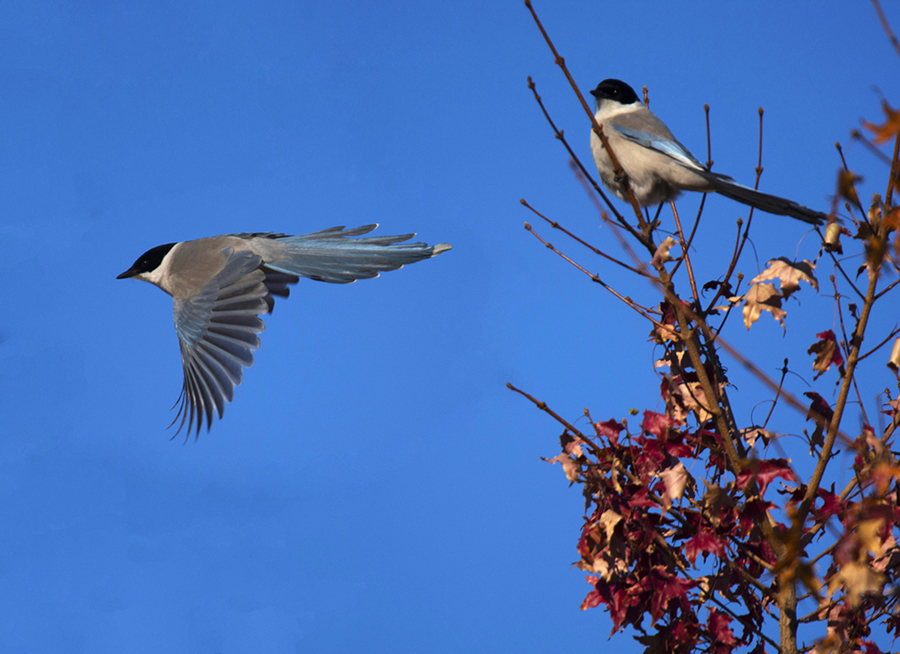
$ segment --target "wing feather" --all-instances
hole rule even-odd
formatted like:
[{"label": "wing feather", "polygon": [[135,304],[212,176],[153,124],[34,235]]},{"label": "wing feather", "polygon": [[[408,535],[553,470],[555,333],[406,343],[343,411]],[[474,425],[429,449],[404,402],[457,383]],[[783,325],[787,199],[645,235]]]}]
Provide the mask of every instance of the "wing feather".
[{"label": "wing feather", "polygon": [[184,373],[184,381],[177,415],[172,425],[180,421],[176,436],[186,424],[188,436],[194,429],[197,436],[205,423],[209,429],[216,413],[221,420],[226,404],[232,401],[235,387],[241,383],[243,368],[253,364],[252,352],[260,347],[259,336],[265,326],[259,315],[268,312],[266,274],[260,268],[262,258],[248,250],[236,251],[228,247],[222,253],[227,258],[223,269],[194,296],[186,300],[175,300],[174,315],[176,330],[180,343]]}]

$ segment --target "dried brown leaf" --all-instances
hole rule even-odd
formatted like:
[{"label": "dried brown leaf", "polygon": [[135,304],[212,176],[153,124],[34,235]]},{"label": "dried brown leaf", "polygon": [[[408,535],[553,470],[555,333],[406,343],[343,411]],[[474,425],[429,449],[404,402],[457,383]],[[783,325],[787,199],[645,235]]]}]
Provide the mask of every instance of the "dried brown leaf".
[{"label": "dried brown leaf", "polygon": [[768,311],[785,328],[784,319],[786,313],[781,307],[782,294],[776,290],[773,284],[767,283],[757,283],[752,286],[744,296],[744,305],[743,309],[744,323],[748,330],[759,318],[762,311]]},{"label": "dried brown leaf", "polygon": [[781,294],[786,298],[799,289],[801,281],[808,283],[818,291],[818,282],[813,273],[815,265],[806,259],[795,263],[784,257],[779,258],[768,261],[766,270],[752,280],[751,284],[778,279],[780,283]]}]

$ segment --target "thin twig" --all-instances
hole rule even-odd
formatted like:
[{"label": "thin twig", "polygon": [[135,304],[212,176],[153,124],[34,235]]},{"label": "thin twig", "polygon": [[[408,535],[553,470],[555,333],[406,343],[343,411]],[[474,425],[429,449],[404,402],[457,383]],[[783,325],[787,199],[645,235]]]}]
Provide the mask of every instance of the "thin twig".
[{"label": "thin twig", "polygon": [[[689,281],[696,306],[700,308],[700,301],[694,274],[689,255],[689,247],[686,242],[679,215],[675,206],[674,202],[670,201],[670,206],[673,212],[677,230],[682,246],[682,258],[685,262]],[[677,264],[672,271],[673,276],[677,268]]]},{"label": "thin twig", "polygon": [[857,295],[861,301],[865,299],[865,295],[853,282],[844,270],[837,258],[835,257],[833,252],[827,250],[827,253],[831,258],[835,267],[841,274],[844,279]]},{"label": "thin twig", "polygon": [[891,161],[885,153],[880,150],[877,146],[868,139],[857,129],[853,129],[850,133],[851,138],[862,143],[865,148],[879,159],[885,164],[889,164]]},{"label": "thin twig", "polygon": [[900,332],[900,328],[895,327],[886,338],[871,349],[871,350],[864,354],[859,356],[858,361],[861,361],[877,351],[886,344],[892,339]]},{"label": "thin twig", "polygon": [[899,55],[900,55],[900,43],[894,34],[883,12],[878,0],[872,0],[873,5],[884,30],[889,40]]},{"label": "thin twig", "polygon": [[774,411],[774,409],[777,404],[788,370],[788,360],[786,357],[783,362],[782,373],[781,379],[779,381],[777,389],[768,414],[761,428],[765,429]]},{"label": "thin twig", "polygon": [[[831,274],[830,279],[833,286],[834,294],[837,304],[837,312],[842,334],[842,341],[848,350],[850,346],[850,341],[847,336],[843,315],[842,307],[840,301],[841,296],[836,284],[835,277]],[[855,377],[853,379],[853,386],[859,406],[866,424],[870,424]],[[849,357],[849,351],[843,353]]]},{"label": "thin twig", "polygon": [[622,295],[600,279],[598,275],[590,272],[561,252],[535,232],[532,226],[526,222],[524,227],[548,248],[585,274],[593,281],[597,283],[612,294],[649,321],[653,323],[656,327],[662,329],[662,325],[650,315],[648,309],[639,305],[628,297]]},{"label": "thin twig", "polygon": [[551,220],[536,210],[525,199],[520,199],[520,203],[546,222],[552,227],[559,230],[580,244],[589,249],[596,254],[608,260],[613,263],[622,267],[629,271],[641,276],[647,276],[647,273],[631,266],[609,255],[590,244],[560,225],[557,221]]},{"label": "thin twig", "polygon": [[634,236],[640,236],[618,211],[599,185],[588,172],[566,139],[563,131],[558,128],[549,113],[542,101],[541,97],[536,90],[536,85],[531,76],[528,76],[528,87],[532,92],[543,114],[553,130],[555,136],[565,147],[571,159],[578,167],[586,179],[589,180],[594,190],[603,200],[622,225],[632,232]]},{"label": "thin twig", "polygon": [[900,284],[900,278],[891,283],[881,291],[875,295],[875,299],[876,301],[899,284]]},{"label": "thin twig", "polygon": [[840,388],[838,398],[826,435],[818,461],[808,485],[806,494],[798,510],[799,518],[801,522],[805,520],[811,508],[832,452],[835,441],[840,432],[840,425],[846,405],[852,380],[854,376],[858,362],[859,353],[864,337],[872,307],[877,286],[878,274],[873,274],[870,278],[868,289],[852,341],[848,344],[850,348],[844,380]]},{"label": "thin twig", "polygon": [[600,139],[611,160],[616,178],[620,179],[637,217],[639,226],[644,234],[648,234],[646,223],[635,195],[632,190],[626,174],[612,150],[600,124],[596,120],[592,111],[574,80],[565,63],[564,58],[560,55],[538,17],[530,0],[525,0],[525,4],[531,13],[534,20],[554,56],[555,63],[560,67],[591,121],[593,131]]},{"label": "thin twig", "polygon": [[586,443],[597,447],[576,428],[563,418],[557,414],[547,406],[545,402],[538,400],[526,392],[517,388],[510,383],[506,383],[507,388],[522,395],[531,402],[539,409],[547,413],[566,428],[570,432]]},{"label": "thin twig", "polygon": [[897,185],[900,174],[900,132],[898,132],[895,138],[895,146],[891,166],[887,191],[885,195],[885,206],[892,206],[892,194]]}]

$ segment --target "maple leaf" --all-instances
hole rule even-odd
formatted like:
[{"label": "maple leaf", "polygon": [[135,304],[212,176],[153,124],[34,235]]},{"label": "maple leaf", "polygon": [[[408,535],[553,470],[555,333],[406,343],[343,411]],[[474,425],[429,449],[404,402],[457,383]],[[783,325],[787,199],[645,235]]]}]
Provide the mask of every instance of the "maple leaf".
[{"label": "maple leaf", "polygon": [[807,416],[807,420],[812,418],[818,421],[822,420],[826,422],[830,422],[833,415],[833,411],[825,399],[820,394],[810,391],[804,393],[805,396],[812,400]]},{"label": "maple leaf", "polygon": [[755,648],[748,653],[751,654],[767,654],[764,646],[764,640],[760,639]]},{"label": "maple leaf", "polygon": [[687,471],[682,463],[678,462],[676,465],[659,474],[665,484],[665,493],[662,498],[663,502],[663,509],[666,510],[672,505],[673,501],[679,499],[683,494],[688,477]]},{"label": "maple leaf", "polygon": [[[678,323],[676,313],[672,305],[665,301],[660,304],[660,318],[651,331],[650,335],[655,338],[657,342],[662,343],[669,341],[677,343],[680,339],[678,331]],[[684,306],[689,307],[689,303],[681,302]]]},{"label": "maple leaf", "polygon": [[655,413],[649,410],[645,410],[643,420],[641,426],[642,431],[649,433],[661,439],[665,439],[668,428],[674,426],[675,422],[664,414]]},{"label": "maple leaf", "polygon": [[660,566],[656,566],[653,570],[651,605],[651,617],[654,622],[662,616],[672,600],[685,597],[690,589],[696,586],[696,582],[673,575]]},{"label": "maple leaf", "polygon": [[855,608],[860,604],[862,593],[869,591],[880,591],[887,579],[883,574],[875,571],[869,561],[868,552],[880,555],[884,544],[880,535],[884,521],[881,517],[862,521],[856,525],[852,532],[844,535],[834,549],[833,559],[840,569],[828,581],[828,590],[831,595],[841,586],[845,588],[846,598],[850,606]]},{"label": "maple leaf", "polygon": [[752,481],[756,481],[760,488],[760,496],[764,495],[768,485],[773,479],[780,477],[790,481],[797,481],[797,477],[792,470],[788,460],[782,459],[755,459],[750,461],[747,467],[737,475],[736,483],[738,488],[743,489]]},{"label": "maple leaf", "polygon": [[838,573],[829,580],[828,587],[829,593],[833,594],[841,585],[845,588],[847,600],[852,608],[859,606],[862,594],[867,591],[873,591],[880,590],[884,583],[885,576],[872,570],[869,565],[854,560],[843,565]]},{"label": "maple leaf", "polygon": [[873,140],[875,144],[880,145],[893,139],[900,130],[900,110],[894,110],[884,99],[882,102],[882,109],[887,116],[886,120],[881,126],[864,120],[861,121],[864,127],[873,133]]},{"label": "maple leaf", "polygon": [[623,519],[621,515],[611,510],[606,510],[600,517],[598,523],[603,529],[608,540],[612,540],[613,533],[616,525]]},{"label": "maple leaf", "polygon": [[762,310],[769,311],[780,324],[785,327],[783,319],[786,313],[781,307],[782,294],[776,290],[773,284],[767,283],[759,283],[753,285],[743,297],[744,305],[742,310],[745,325],[748,330],[758,320]]},{"label": "maple leaf", "polygon": [[611,419],[604,422],[598,422],[594,424],[595,433],[596,433],[598,437],[606,437],[610,442],[614,446],[618,444],[618,436],[625,428],[625,426],[613,419]]},{"label": "maple leaf", "polygon": [[816,496],[822,500],[822,506],[819,508],[813,508],[813,516],[816,521],[827,521],[830,517],[843,513],[845,509],[845,503],[834,491],[834,484],[831,485],[831,491],[819,488]]},{"label": "maple leaf", "polygon": [[815,265],[807,260],[793,262],[785,257],[778,257],[767,262],[767,269],[749,282],[754,284],[775,279],[779,279],[781,292],[785,299],[800,288],[799,282],[803,281],[808,283],[818,290],[818,282],[813,273]]},{"label": "maple leaf", "polygon": [[735,504],[734,499],[726,489],[703,480],[707,488],[701,500],[700,504],[713,527],[718,527],[726,517],[731,518],[735,510]]},{"label": "maple leaf", "polygon": [[652,266],[657,269],[661,268],[664,263],[673,260],[668,251],[678,242],[671,236],[668,236],[657,248],[651,261]]},{"label": "maple leaf", "polygon": [[666,634],[657,633],[643,636],[633,636],[636,640],[646,647],[643,654],[670,654],[671,648]]},{"label": "maple leaf", "polygon": [[862,642],[864,654],[882,654],[882,652],[878,646],[872,641],[867,640]]},{"label": "maple leaf", "polygon": [[735,645],[737,641],[730,626],[732,619],[731,617],[720,612],[713,608],[710,608],[707,625],[713,637],[718,641],[726,645]]},{"label": "maple leaf", "polygon": [[828,252],[835,252],[839,254],[843,254],[842,246],[840,240],[840,236],[843,235],[850,236],[851,234],[848,229],[835,222],[827,225],[825,238],[823,244]]},{"label": "maple leaf", "polygon": [[685,555],[693,566],[697,557],[701,552],[705,552],[703,560],[710,553],[720,558],[724,557],[726,553],[726,543],[723,539],[710,530],[701,530],[695,536],[685,543],[684,550]]},{"label": "maple leaf", "polygon": [[563,453],[552,458],[544,458],[545,461],[552,463],[560,463],[568,480],[573,483],[579,479],[580,468],[572,458],[572,457],[567,454]]},{"label": "maple leaf", "polygon": [[776,435],[769,431],[759,426],[754,425],[740,430],[738,432],[742,439],[752,448],[755,444],[757,438],[762,438],[764,444],[767,445],[770,441],[774,439]]},{"label": "maple leaf", "polygon": [[584,452],[582,446],[583,441],[576,437],[570,436],[566,431],[561,438],[561,444],[565,453],[570,455],[576,459],[584,456]]},{"label": "maple leaf", "polygon": [[[692,412],[696,414],[698,422],[702,424],[709,420],[711,415],[703,405],[701,401],[704,397],[701,384],[697,381],[687,383],[681,376],[674,378],[664,377],[664,398],[671,401],[667,402],[667,413],[680,422],[687,418],[688,412]],[[720,388],[725,385],[721,383]]]},{"label": "maple leaf", "polygon": [[872,565],[873,569],[878,572],[884,572],[890,570],[895,570],[897,566],[896,561],[898,554],[898,546],[896,540],[888,533],[888,537],[883,541],[879,550],[875,555]]},{"label": "maple leaf", "polygon": [[808,354],[815,354],[816,358],[812,366],[816,372],[814,379],[816,379],[830,368],[832,364],[838,366],[841,377],[843,377],[845,372],[843,367],[844,361],[840,348],[837,343],[835,333],[831,330],[827,330],[815,335],[819,340],[808,349]]},{"label": "maple leaf", "polygon": [[[767,512],[776,506],[771,502],[760,499],[754,499],[746,502],[741,506],[739,520],[739,525],[741,529],[745,534],[750,532],[753,528],[761,522],[766,519]],[[774,561],[774,555],[771,559],[764,557],[767,561]]]},{"label": "maple leaf", "polygon": [[586,579],[594,588],[590,591],[583,601],[580,608],[584,610],[598,606],[603,600],[599,592],[596,588],[596,583],[598,582],[598,578],[593,576],[587,576]]},{"label": "maple leaf", "polygon": [[882,495],[893,481],[900,478],[900,467],[891,464],[885,461],[881,461],[875,465],[870,477],[876,486],[877,494]]},{"label": "maple leaf", "polygon": [[812,419],[815,421],[815,428],[810,438],[810,452],[812,453],[817,446],[821,446],[824,442],[824,433],[825,429],[830,422],[833,416],[833,410],[821,395],[812,391],[804,392],[804,395],[812,400],[807,415],[807,420]]},{"label": "maple leaf", "polygon": [[[900,337],[898,337],[893,344],[891,355],[887,364],[885,364],[896,373],[900,370]],[[894,403],[900,402],[900,398]],[[895,405],[895,411],[897,408]]]}]

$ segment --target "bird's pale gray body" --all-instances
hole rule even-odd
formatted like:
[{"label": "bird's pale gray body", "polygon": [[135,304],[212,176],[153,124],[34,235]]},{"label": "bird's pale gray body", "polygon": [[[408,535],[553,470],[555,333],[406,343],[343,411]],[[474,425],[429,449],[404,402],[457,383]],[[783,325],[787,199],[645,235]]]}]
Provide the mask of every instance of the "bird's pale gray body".
[{"label": "bird's pale gray body", "polygon": [[[628,180],[630,186],[640,207],[653,206],[675,199],[681,191],[716,192],[734,200],[773,214],[789,216],[813,224],[820,224],[827,218],[826,214],[803,207],[792,201],[760,192],[739,184],[730,177],[709,171],[675,137],[665,124],[640,101],[630,86],[618,80],[609,79],[602,82],[592,93],[596,99],[595,120],[603,126],[605,135]],[[617,178],[612,161],[597,134],[591,130],[592,153],[601,181],[621,199],[628,201],[623,178]]]},{"label": "bird's pale gray body", "polygon": [[[676,139],[666,125],[642,105],[612,105],[598,102],[599,107],[596,116],[598,123],[615,127],[604,132],[614,153],[625,171],[632,189],[641,206],[651,206],[676,198],[682,189],[703,192],[713,191],[711,183],[683,164],[698,168],[703,166]],[[622,199],[628,201],[622,181],[616,179],[613,166],[598,135],[591,131],[591,149],[602,183]],[[649,128],[680,146],[680,151],[673,147],[670,153],[644,147],[636,136]],[[652,165],[647,165],[648,158],[652,161]],[[635,149],[634,144],[642,145]],[[658,174],[661,169],[665,174]]]},{"label": "bird's pale gray body", "polygon": [[350,230],[338,227],[300,236],[270,233],[249,233],[215,236],[156,247],[145,253],[119,278],[132,277],[155,284],[173,297],[175,324],[180,346],[185,376],[178,418],[192,430],[195,421],[198,434],[205,419],[209,428],[215,412],[222,418],[225,403],[232,401],[235,386],[241,383],[243,368],[253,364],[253,353],[260,345],[258,334],[266,327],[259,316],[272,311],[275,296],[288,297],[290,285],[305,277],[320,281],[345,284],[360,279],[377,277],[380,273],[435,256],[451,248],[448,244],[405,243],[415,234],[354,238],[370,233],[378,225],[368,225]]}]

